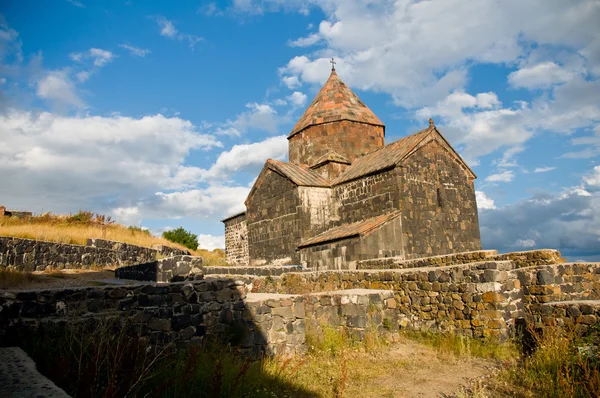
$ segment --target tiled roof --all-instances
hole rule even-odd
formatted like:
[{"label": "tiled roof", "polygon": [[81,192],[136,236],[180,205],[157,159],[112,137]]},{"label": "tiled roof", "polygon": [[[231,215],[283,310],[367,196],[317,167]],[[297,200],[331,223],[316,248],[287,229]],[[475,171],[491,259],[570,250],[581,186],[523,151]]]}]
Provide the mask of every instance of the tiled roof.
[{"label": "tiled roof", "polygon": [[324,155],[316,160],[312,166],[310,168],[314,168],[328,162],[332,162],[345,164],[350,165],[351,163],[348,159],[334,151],[329,151]]},{"label": "tiled roof", "polygon": [[299,186],[330,187],[330,182],[325,179],[316,172],[304,165],[301,165],[269,159],[266,161],[270,168],[289,178],[294,183]]},{"label": "tiled roof", "polygon": [[299,247],[305,247],[336,240],[362,235],[375,229],[387,222],[401,215],[400,210],[395,212],[389,213],[351,224],[348,224],[333,228],[305,241],[300,244]]},{"label": "tiled roof", "polygon": [[380,119],[362,102],[338,76],[334,69],[327,81],[313,100],[303,115],[299,120],[288,137],[289,138],[300,132],[308,126],[343,120],[347,120],[376,125],[384,126]]},{"label": "tiled roof", "polygon": [[338,184],[358,178],[384,169],[393,167],[398,163],[428,134],[436,127],[430,127],[425,129],[387,145],[356,159],[351,165],[332,182],[332,186]]}]

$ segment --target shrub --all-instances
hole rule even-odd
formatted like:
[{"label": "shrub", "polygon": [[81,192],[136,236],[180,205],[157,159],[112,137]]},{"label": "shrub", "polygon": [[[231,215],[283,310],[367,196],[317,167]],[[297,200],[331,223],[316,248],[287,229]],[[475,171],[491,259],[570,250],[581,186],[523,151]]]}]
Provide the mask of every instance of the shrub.
[{"label": "shrub", "polygon": [[181,244],[188,248],[195,251],[198,247],[197,235],[183,229],[183,227],[179,227],[179,228],[167,231],[164,232],[162,236],[166,239],[173,242]]}]

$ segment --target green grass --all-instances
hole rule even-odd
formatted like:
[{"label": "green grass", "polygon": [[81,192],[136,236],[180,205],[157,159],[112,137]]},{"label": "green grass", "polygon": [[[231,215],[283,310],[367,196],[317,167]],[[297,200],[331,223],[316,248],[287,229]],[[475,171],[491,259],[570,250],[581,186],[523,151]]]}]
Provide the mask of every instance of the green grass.
[{"label": "green grass", "polygon": [[471,338],[466,336],[456,335],[452,333],[438,333],[414,331],[406,331],[401,334],[411,340],[436,348],[439,352],[453,355],[459,357],[464,356],[488,359],[501,360],[516,358],[520,356],[518,345],[511,341],[502,343],[491,339],[484,340]]}]

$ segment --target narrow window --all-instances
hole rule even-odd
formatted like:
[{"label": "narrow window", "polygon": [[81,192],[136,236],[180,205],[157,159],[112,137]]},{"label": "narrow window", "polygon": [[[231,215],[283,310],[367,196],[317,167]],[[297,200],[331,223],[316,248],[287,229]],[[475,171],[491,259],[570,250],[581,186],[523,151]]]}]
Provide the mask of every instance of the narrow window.
[{"label": "narrow window", "polygon": [[440,188],[437,188],[437,203],[438,207],[442,208],[442,199],[441,192]]}]

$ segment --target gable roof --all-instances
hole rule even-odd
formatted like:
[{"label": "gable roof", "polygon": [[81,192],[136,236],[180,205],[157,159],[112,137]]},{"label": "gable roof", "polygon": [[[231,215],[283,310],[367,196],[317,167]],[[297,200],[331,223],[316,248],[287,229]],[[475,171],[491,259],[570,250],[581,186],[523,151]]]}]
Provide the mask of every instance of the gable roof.
[{"label": "gable roof", "polygon": [[347,158],[343,156],[332,150],[331,150],[316,160],[313,165],[310,166],[311,169],[316,168],[326,163],[332,162],[350,165],[351,163]]},{"label": "gable roof", "polygon": [[281,174],[291,180],[295,184],[299,186],[330,187],[330,182],[325,179],[319,174],[308,167],[309,166],[295,164],[271,159],[267,159],[267,164],[269,168]]},{"label": "gable roof", "polygon": [[387,169],[391,169],[411,155],[428,136],[434,135],[441,138],[443,146],[453,154],[457,160],[461,163],[465,170],[475,178],[477,177],[441,134],[433,124],[429,127],[414,134],[413,134],[387,145],[356,159],[352,165],[332,181],[332,185],[336,185],[359,178],[363,176]]},{"label": "gable roof", "polygon": [[389,213],[371,218],[361,221],[336,227],[326,231],[301,243],[298,247],[300,248],[337,240],[363,235],[379,227],[385,223],[394,219],[401,215],[401,211],[394,211],[396,212]]},{"label": "gable roof", "polygon": [[310,126],[342,120],[346,120],[381,126],[385,127],[381,121],[350,89],[338,76],[334,69],[332,71],[330,77],[313,100],[295,126],[288,137],[288,139]]},{"label": "gable roof", "polygon": [[247,206],[249,200],[259,186],[267,171],[272,171],[289,180],[297,186],[322,187],[331,187],[330,182],[325,179],[315,171],[311,170],[308,166],[295,164],[271,159],[267,159],[265,164],[254,183],[245,201]]}]

